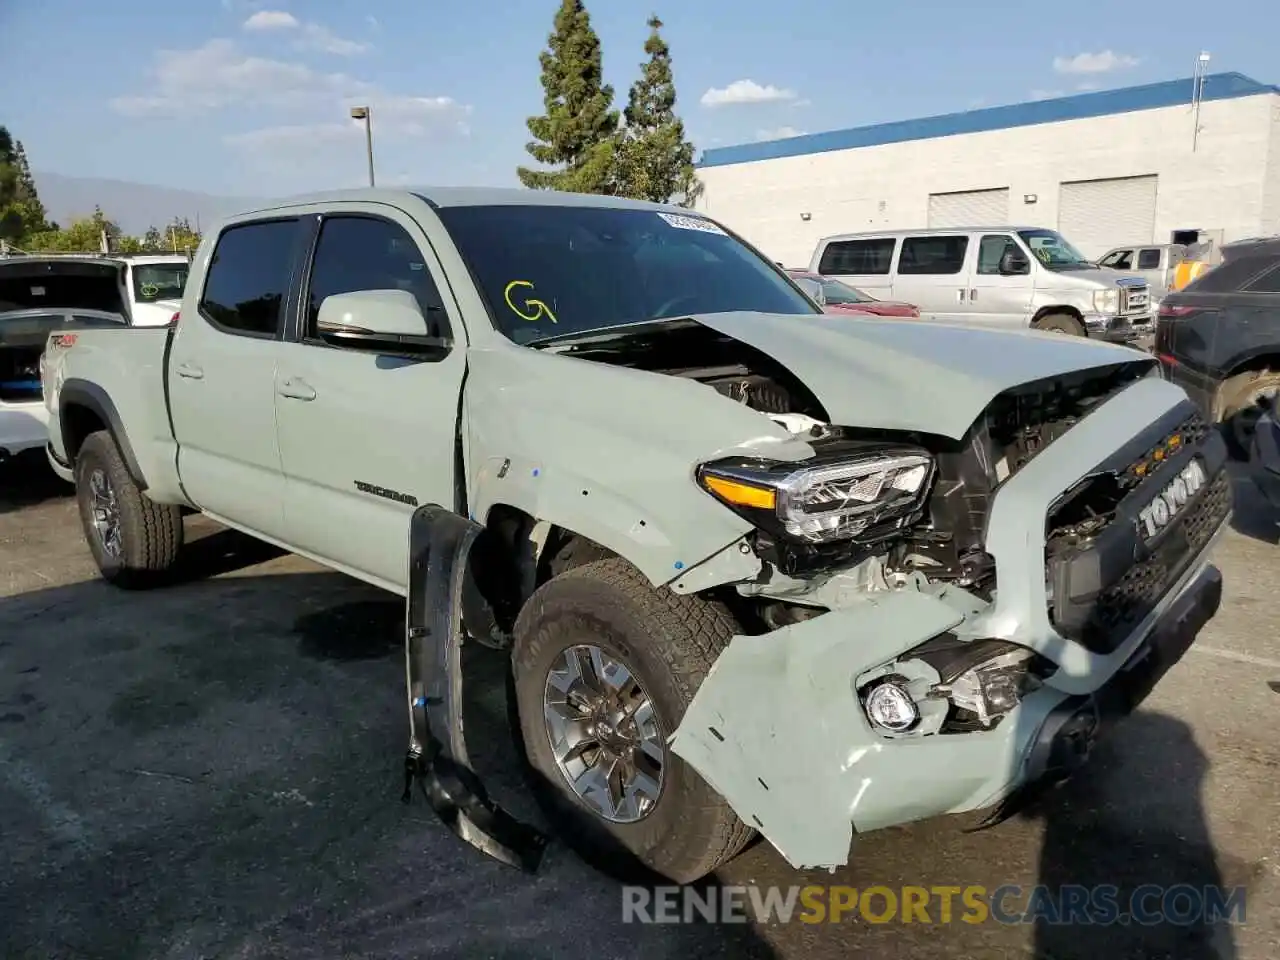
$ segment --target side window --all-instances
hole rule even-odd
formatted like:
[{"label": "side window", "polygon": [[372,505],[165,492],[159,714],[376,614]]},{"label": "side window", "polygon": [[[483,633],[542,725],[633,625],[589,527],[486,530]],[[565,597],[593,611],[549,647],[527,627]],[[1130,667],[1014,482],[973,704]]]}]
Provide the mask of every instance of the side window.
[{"label": "side window", "polygon": [[1246,287],[1246,291],[1250,293],[1280,293],[1280,259],[1275,265],[1267,272],[1253,279]]},{"label": "side window", "polygon": [[896,241],[892,238],[834,241],[827,245],[820,260],[818,272],[825,275],[887,275],[890,271]]},{"label": "side window", "polygon": [[1113,267],[1122,253],[1119,251],[1114,251],[1107,254],[1099,261],[1099,265],[1102,266]]},{"label": "side window", "polygon": [[904,238],[898,269],[898,275],[949,275],[959,273],[963,267],[968,240],[966,236],[922,236]]},{"label": "side window", "polygon": [[291,219],[247,223],[230,227],[221,234],[212,256],[199,306],[200,313],[225,332],[245,335],[275,337],[279,331],[283,304],[290,284],[295,242],[298,236],[298,220]]},{"label": "side window", "polygon": [[1007,251],[1018,253],[1022,252],[1012,238],[1006,235],[986,235],[981,238],[978,255],[977,273],[981,275],[1000,275],[999,266],[1002,258]]},{"label": "side window", "polygon": [[322,223],[314,255],[308,292],[306,337],[314,339],[320,307],[326,297],[337,294],[376,290],[403,290],[413,294],[427,322],[430,335],[441,336],[445,317],[443,303],[418,245],[403,228],[391,222],[371,217],[353,216],[326,217]]},{"label": "side window", "polygon": [[1143,270],[1150,270],[1160,268],[1161,262],[1161,250],[1154,248],[1149,248],[1139,251],[1138,262],[1138,269]]},{"label": "side window", "polygon": [[1133,250],[1126,250],[1118,252],[1113,261],[1107,265],[1117,269],[1124,270],[1133,269]]},{"label": "side window", "polygon": [[1252,285],[1256,283],[1265,283],[1267,278],[1261,275],[1266,271],[1269,275],[1276,263],[1273,258],[1259,255],[1235,256],[1210,269],[1183,289],[1187,292],[1202,293],[1231,293],[1244,291],[1255,292],[1267,292]]}]

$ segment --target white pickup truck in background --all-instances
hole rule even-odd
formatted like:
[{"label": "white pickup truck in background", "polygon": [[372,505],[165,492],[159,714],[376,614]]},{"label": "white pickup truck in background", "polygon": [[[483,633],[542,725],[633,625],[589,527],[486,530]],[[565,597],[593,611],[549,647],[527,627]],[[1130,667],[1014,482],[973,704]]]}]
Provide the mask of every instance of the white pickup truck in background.
[{"label": "white pickup truck in background", "polygon": [[29,449],[43,448],[47,441],[47,415],[41,396],[39,364],[50,333],[88,327],[113,326],[167,327],[179,308],[189,268],[187,255],[19,254],[0,256],[0,462]]}]

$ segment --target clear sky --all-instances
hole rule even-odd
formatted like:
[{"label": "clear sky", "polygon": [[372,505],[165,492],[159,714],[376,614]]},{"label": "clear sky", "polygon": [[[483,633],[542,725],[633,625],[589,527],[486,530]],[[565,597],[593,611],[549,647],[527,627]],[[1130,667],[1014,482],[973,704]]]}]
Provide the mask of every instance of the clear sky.
[{"label": "clear sky", "polygon": [[[369,0],[365,5],[322,0],[0,0],[0,121],[25,143],[34,169],[202,190],[207,193],[260,196],[365,182],[363,129],[347,117],[351,104],[373,104],[376,159],[380,183],[513,185],[528,136],[523,119],[541,108],[538,59],[558,4],[555,0]],[[663,18],[674,61],[681,114],[698,149],[799,132],[813,132],[1190,75],[1198,51],[1211,51],[1213,72],[1238,71],[1265,83],[1280,83],[1280,0],[1163,0],[1159,3],[884,0],[686,0],[587,0],[619,107],[637,71],[651,11]]]}]

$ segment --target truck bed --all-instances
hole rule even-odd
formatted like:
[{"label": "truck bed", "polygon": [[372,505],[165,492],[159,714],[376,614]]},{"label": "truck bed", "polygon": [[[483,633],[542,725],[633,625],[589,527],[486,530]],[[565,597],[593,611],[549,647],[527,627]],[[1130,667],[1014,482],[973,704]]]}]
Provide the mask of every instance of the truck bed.
[{"label": "truck bed", "polygon": [[50,445],[57,465],[69,463],[87,431],[110,427],[131,450],[125,452],[142,475],[149,493],[154,499],[182,502],[176,466],[176,445],[169,419],[165,374],[166,358],[173,331],[171,327],[121,327],[84,329],[50,335],[41,372],[42,387],[52,412],[49,422]]}]

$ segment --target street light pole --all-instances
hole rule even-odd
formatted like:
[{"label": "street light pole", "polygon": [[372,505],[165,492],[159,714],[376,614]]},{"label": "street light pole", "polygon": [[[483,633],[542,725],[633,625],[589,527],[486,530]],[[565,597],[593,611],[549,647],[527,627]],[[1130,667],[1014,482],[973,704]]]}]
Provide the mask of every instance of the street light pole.
[{"label": "street light pole", "polygon": [[371,118],[371,108],[367,106],[357,106],[351,108],[350,114],[352,119],[363,121],[365,127],[369,185],[371,187],[375,186],[375,178],[372,139]]}]

